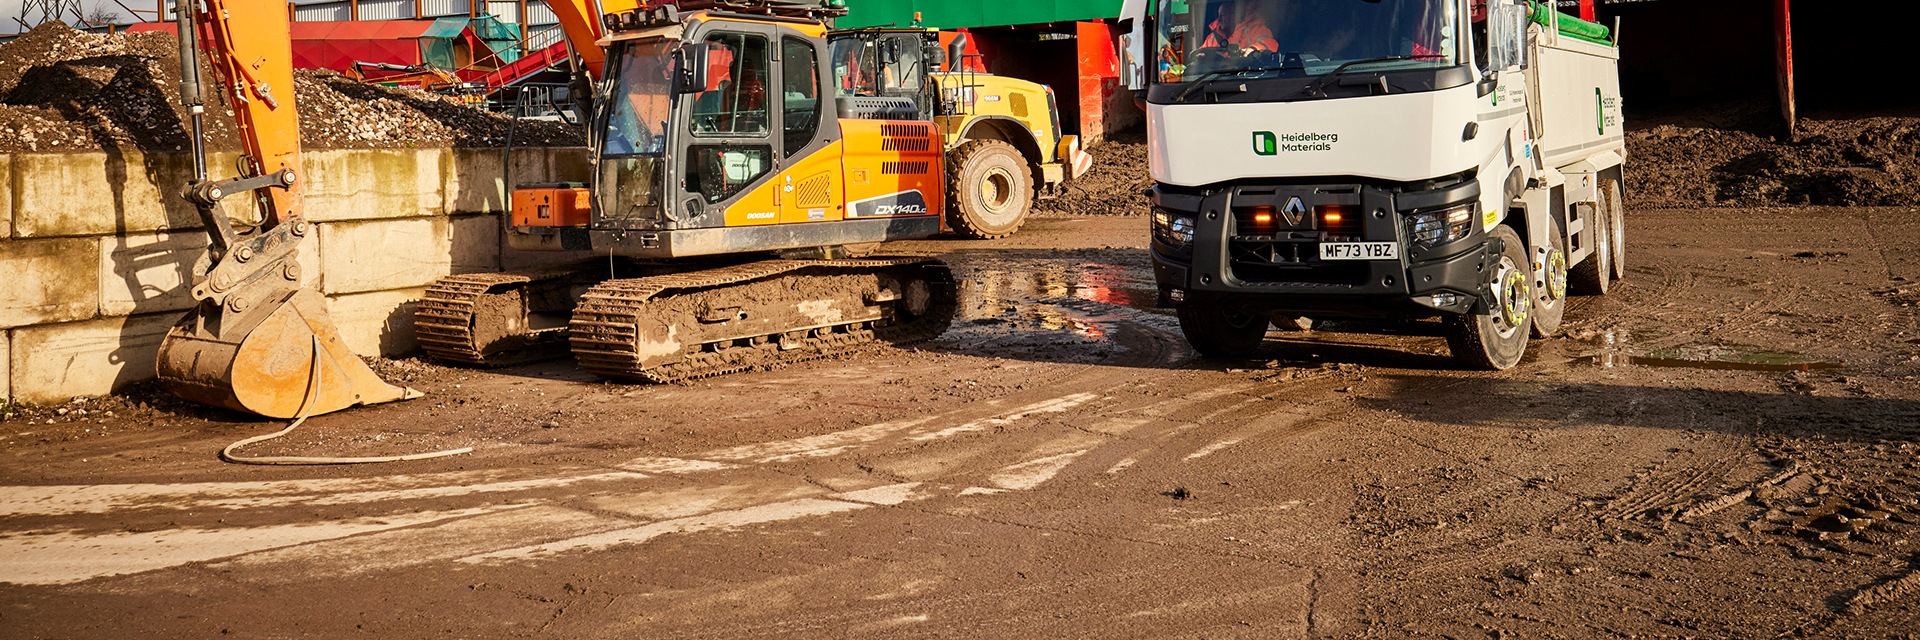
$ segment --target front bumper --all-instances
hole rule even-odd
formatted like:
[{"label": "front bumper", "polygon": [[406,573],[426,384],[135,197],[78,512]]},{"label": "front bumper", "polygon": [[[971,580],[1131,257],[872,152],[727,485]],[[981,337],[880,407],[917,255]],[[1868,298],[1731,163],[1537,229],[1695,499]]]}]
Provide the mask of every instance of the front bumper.
[{"label": "front bumper", "polygon": [[[1478,182],[1468,180],[1454,185],[1422,191],[1397,190],[1373,185],[1347,184],[1295,185],[1226,185],[1194,192],[1157,187],[1149,194],[1154,206],[1175,216],[1191,216],[1195,222],[1192,242],[1183,246],[1155,234],[1151,251],[1162,307],[1199,302],[1252,313],[1321,317],[1408,318],[1472,311],[1482,294],[1483,272],[1498,254],[1487,250],[1487,238],[1476,217],[1471,231],[1461,238],[1433,246],[1412,246],[1408,241],[1407,216],[1478,202]],[[1319,258],[1320,242],[1396,242],[1401,256],[1392,260],[1324,261]],[[1261,206],[1285,211],[1296,199],[1310,213],[1249,232],[1245,212]],[[1337,228],[1313,213],[1317,208],[1336,208],[1362,219]]]}]

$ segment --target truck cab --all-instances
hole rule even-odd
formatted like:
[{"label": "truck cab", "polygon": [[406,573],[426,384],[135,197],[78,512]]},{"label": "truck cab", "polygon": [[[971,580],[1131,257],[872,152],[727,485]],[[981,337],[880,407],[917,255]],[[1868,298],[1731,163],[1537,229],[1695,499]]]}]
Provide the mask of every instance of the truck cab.
[{"label": "truck cab", "polygon": [[1615,47],[1604,37],[1566,35],[1570,28],[1597,33],[1548,7],[1505,0],[1378,0],[1330,3],[1301,0],[1130,0],[1127,65],[1148,117],[1152,189],[1151,251],[1162,305],[1178,309],[1188,340],[1208,355],[1243,354],[1258,346],[1272,318],[1445,319],[1455,356],[1474,367],[1502,369],[1517,365],[1529,335],[1557,332],[1570,275],[1577,289],[1600,292],[1612,265],[1601,261],[1619,241],[1619,171],[1624,160]]}]

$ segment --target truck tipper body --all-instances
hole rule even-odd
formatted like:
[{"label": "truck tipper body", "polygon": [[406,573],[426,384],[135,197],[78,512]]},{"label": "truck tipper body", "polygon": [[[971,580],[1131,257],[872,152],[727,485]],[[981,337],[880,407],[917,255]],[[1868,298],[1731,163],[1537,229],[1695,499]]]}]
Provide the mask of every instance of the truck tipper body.
[{"label": "truck tipper body", "polygon": [[1616,47],[1611,30],[1538,5],[1507,0],[1129,0],[1124,18],[1133,24],[1125,43],[1131,84],[1147,113],[1151,171],[1151,250],[1161,305],[1177,309],[1189,342],[1208,355],[1244,355],[1260,345],[1271,319],[1292,327],[1294,318],[1444,319],[1455,356],[1474,367],[1504,369],[1518,363],[1529,336],[1556,333],[1569,291],[1601,294],[1623,271],[1621,170],[1625,159]]}]

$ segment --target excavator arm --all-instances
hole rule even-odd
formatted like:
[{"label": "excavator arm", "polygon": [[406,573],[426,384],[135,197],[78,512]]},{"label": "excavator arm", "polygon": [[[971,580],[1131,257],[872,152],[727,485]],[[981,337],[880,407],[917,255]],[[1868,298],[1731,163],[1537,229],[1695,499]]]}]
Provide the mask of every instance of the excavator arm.
[{"label": "excavator arm", "polygon": [[[352,406],[419,397],[419,392],[385,384],[346,346],[327,314],[324,296],[303,286],[297,252],[314,227],[304,219],[301,194],[300,139],[291,61],[291,40],[285,7],[278,3],[237,0],[176,0],[182,67],[181,98],[191,121],[195,179],[187,184],[182,197],[194,205],[209,236],[209,248],[193,267],[192,295],[199,303],[163,339],[157,365],[159,379],[176,395],[196,402],[278,418],[318,415]],[[217,76],[216,90],[236,119],[245,154],[236,179],[208,180],[202,121],[206,111],[198,60],[203,49]],[[235,226],[223,203],[245,193],[262,213],[259,224]]]}]

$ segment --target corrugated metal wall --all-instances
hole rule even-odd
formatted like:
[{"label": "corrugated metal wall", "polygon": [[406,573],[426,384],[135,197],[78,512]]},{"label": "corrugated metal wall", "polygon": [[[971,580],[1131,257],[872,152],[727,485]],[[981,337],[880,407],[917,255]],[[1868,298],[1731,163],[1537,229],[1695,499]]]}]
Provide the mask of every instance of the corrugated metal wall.
[{"label": "corrugated metal wall", "polygon": [[295,6],[294,20],[302,22],[319,21],[345,21],[350,19],[350,6],[345,2],[330,2],[321,4],[307,4]]},{"label": "corrugated metal wall", "polygon": [[423,14],[428,17],[462,16],[469,15],[471,4],[468,0],[419,0],[422,4]]},{"label": "corrugated metal wall", "polygon": [[410,20],[415,18],[415,0],[360,0],[359,5],[359,20]]}]

